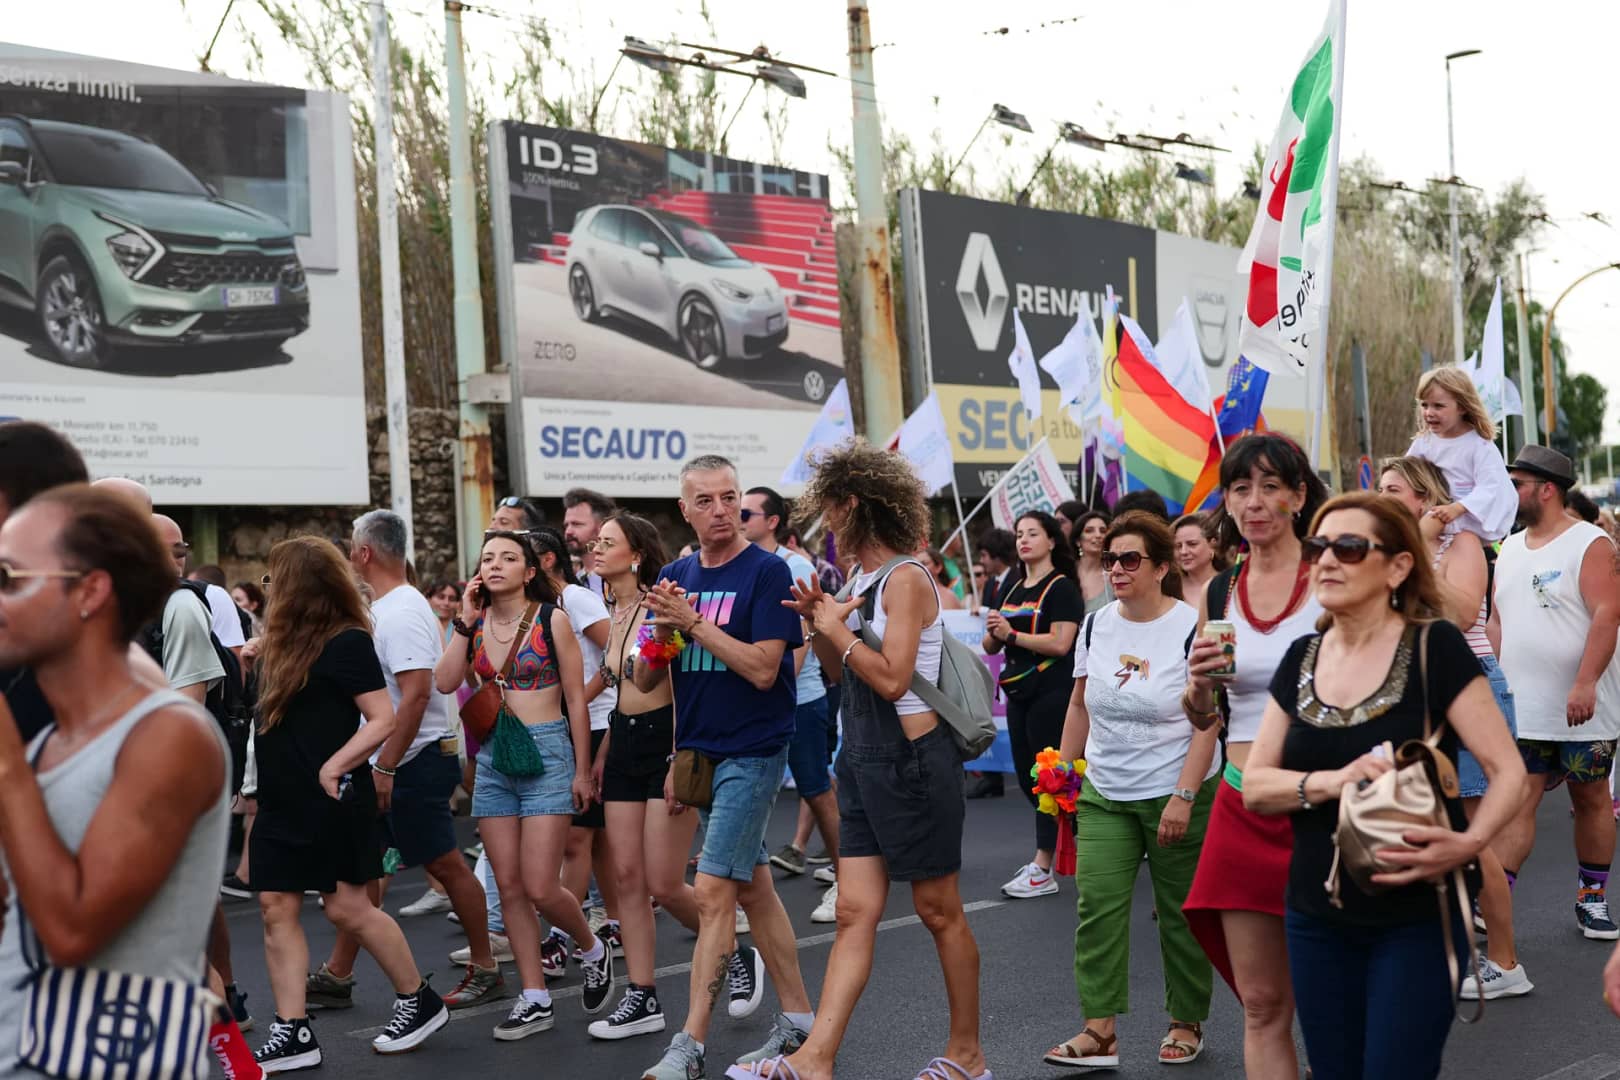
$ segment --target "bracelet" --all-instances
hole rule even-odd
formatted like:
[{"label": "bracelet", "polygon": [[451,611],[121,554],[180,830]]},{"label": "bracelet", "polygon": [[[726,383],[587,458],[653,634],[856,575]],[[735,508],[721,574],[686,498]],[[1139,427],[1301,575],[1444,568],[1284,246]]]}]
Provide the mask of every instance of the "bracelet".
[{"label": "bracelet", "polygon": [[1182,706],[1189,715],[1205,719],[1219,718],[1218,702],[1216,707],[1206,710],[1199,709],[1193,701],[1193,690],[1189,687],[1184,693],[1182,699]]},{"label": "bracelet", "polygon": [[842,655],[841,660],[841,665],[847,665],[849,660],[850,655],[854,648],[861,643],[861,639],[857,637],[847,646]]},{"label": "bracelet", "polygon": [[458,615],[452,619],[451,623],[452,631],[470,639],[474,636],[472,631]]},{"label": "bracelet", "polygon": [[1308,801],[1306,794],[1306,784],[1311,772],[1307,772],[1302,775],[1298,785],[1297,791],[1301,809],[1309,810],[1314,808],[1312,804]]},{"label": "bracelet", "polygon": [[1018,635],[1016,631],[1009,629],[1005,640],[1007,644],[1016,645]]},{"label": "bracelet", "polygon": [[652,624],[644,623],[638,632],[638,652],[643,661],[655,670],[668,667],[673,660],[686,646],[687,642],[679,631],[675,631],[669,641],[661,642],[654,638]]},{"label": "bracelet", "polygon": [[379,764],[373,764],[371,767],[373,772],[391,778],[397,776],[397,769],[384,767]]}]

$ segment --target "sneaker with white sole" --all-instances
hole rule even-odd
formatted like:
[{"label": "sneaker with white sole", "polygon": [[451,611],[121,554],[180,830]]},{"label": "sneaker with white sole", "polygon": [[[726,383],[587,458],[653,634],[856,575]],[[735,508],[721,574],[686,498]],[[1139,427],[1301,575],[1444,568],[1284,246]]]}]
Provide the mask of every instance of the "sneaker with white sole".
[{"label": "sneaker with white sole", "polygon": [[395,997],[392,1016],[382,1032],[371,1041],[375,1052],[382,1054],[404,1053],[415,1049],[435,1033],[447,1025],[450,1018],[449,1010],[440,997],[425,980],[413,994]]},{"label": "sneaker with white sole", "polygon": [[1605,893],[1583,889],[1578,895],[1576,905],[1577,920],[1584,936],[1589,939],[1600,940],[1620,940],[1620,929],[1611,918]]},{"label": "sneaker with white sole", "polygon": [[660,1006],[655,987],[645,987],[630,983],[616,1008],[607,1018],[591,1022],[587,1033],[594,1038],[604,1040],[616,1040],[665,1031],[665,1018]]},{"label": "sneaker with white sole", "polygon": [[729,991],[728,1014],[735,1019],[750,1016],[759,1006],[764,991],[765,973],[762,955],[752,946],[740,944],[728,959],[727,972]]},{"label": "sneaker with white sole", "polygon": [[646,1070],[640,1080],[703,1080],[705,1073],[704,1052],[690,1035],[682,1031],[677,1034],[657,1064]]},{"label": "sneaker with white sole", "polygon": [[510,992],[503,978],[499,963],[488,969],[481,968],[469,962],[465,968],[466,973],[455,989],[442,997],[447,1008],[455,1010],[506,997]]},{"label": "sneaker with white sole", "polygon": [[287,1022],[278,1016],[272,1021],[268,1040],[254,1052],[254,1058],[266,1075],[315,1068],[322,1064],[322,1054],[307,1017]]},{"label": "sneaker with white sole", "polygon": [[[509,940],[505,935],[491,931],[489,937],[493,959],[498,963],[510,963],[516,960]],[[472,963],[471,949],[469,944],[452,951],[448,956],[453,963],[464,966]]]},{"label": "sneaker with white sole", "polygon": [[430,888],[418,899],[400,908],[398,914],[403,917],[414,917],[450,911],[453,906],[449,897]]},{"label": "sneaker with white sole", "polygon": [[771,864],[785,871],[790,875],[796,876],[801,875],[805,872],[807,863],[804,852],[790,842],[784,845],[769,856]]},{"label": "sneaker with white sole", "polygon": [[832,862],[832,858],[824,846],[815,852],[806,856],[805,860],[809,865],[818,866],[823,866],[828,865]]},{"label": "sneaker with white sole", "polygon": [[601,946],[601,956],[595,960],[581,958],[578,962],[584,977],[582,1000],[585,1012],[589,1015],[594,1015],[606,1007],[614,987],[615,977],[611,943],[599,932],[596,938]]},{"label": "sneaker with white sole", "polygon": [[811,923],[835,923],[838,889],[836,881],[824,893],[821,900],[810,916]]},{"label": "sneaker with white sole", "polygon": [[737,1058],[736,1064],[745,1066],[783,1056],[788,1056],[798,1051],[809,1037],[809,1033],[798,1027],[784,1014],[778,1014],[774,1021],[771,1034],[764,1045],[758,1049]]},{"label": "sneaker with white sole", "polygon": [[513,1005],[507,1018],[493,1029],[493,1037],[500,1041],[516,1041],[552,1028],[554,1023],[552,1004],[541,1005],[520,996]]},{"label": "sneaker with white sole", "polygon": [[816,882],[829,885],[835,883],[837,879],[836,866],[830,864],[828,865],[823,865],[814,872],[813,877]]},{"label": "sneaker with white sole", "polygon": [[1535,986],[1529,979],[1522,963],[1506,970],[1487,958],[1480,958],[1480,978],[1477,982],[1471,971],[1462,981],[1460,997],[1465,1000],[1492,1000],[1508,996],[1521,996],[1533,990]]},{"label": "sneaker with white sole", "polygon": [[[623,959],[622,931],[619,923],[615,921],[605,921],[601,926],[594,929],[598,937],[607,943],[615,959]],[[577,947],[572,950],[572,958],[577,963],[583,960],[582,950]]]},{"label": "sneaker with white sole", "polygon": [[735,925],[735,934],[740,935],[749,934],[751,931],[751,926],[747,915],[740,905],[736,908]]},{"label": "sneaker with white sole", "polygon": [[1023,867],[1013,878],[1003,885],[1001,890],[1006,897],[1018,899],[1039,897],[1059,893],[1058,883],[1050,871],[1032,862]]},{"label": "sneaker with white sole", "polygon": [[547,979],[560,979],[566,975],[568,956],[568,937],[552,932],[541,943],[542,970]]},{"label": "sneaker with white sole", "polygon": [[345,1009],[353,1007],[354,974],[340,978],[332,972],[324,961],[316,971],[306,975],[306,1008]]}]

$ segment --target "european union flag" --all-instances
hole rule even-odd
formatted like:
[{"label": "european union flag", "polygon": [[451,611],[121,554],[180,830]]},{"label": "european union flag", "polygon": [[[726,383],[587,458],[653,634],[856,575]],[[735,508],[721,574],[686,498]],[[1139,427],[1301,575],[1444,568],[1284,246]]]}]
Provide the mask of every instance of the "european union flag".
[{"label": "european union flag", "polygon": [[1269,381],[1269,373],[1264,369],[1256,367],[1245,357],[1240,357],[1229,371],[1228,386],[1217,419],[1222,438],[1229,441],[1239,437],[1255,428],[1260,421],[1263,398]]}]

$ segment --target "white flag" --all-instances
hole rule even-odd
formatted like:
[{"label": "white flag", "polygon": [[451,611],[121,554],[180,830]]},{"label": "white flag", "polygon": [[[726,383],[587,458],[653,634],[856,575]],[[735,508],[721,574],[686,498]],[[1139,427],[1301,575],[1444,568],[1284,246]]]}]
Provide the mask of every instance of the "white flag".
[{"label": "white flag", "polygon": [[1030,420],[1038,419],[1042,412],[1040,377],[1031,347],[1016,307],[1013,313],[1015,337],[1015,347],[1008,359],[1009,368],[1017,380],[1023,406]]},{"label": "white flag", "polygon": [[1478,366],[1471,372],[1488,414],[1497,424],[1503,420],[1506,397],[1505,387],[1506,379],[1503,332],[1502,297],[1501,281],[1498,277],[1484,329]]},{"label": "white flag", "polygon": [[954,462],[952,448],[936,393],[931,392],[901,427],[898,436],[898,451],[909,460],[918,476],[932,495],[954,482]]},{"label": "white flag", "polygon": [[1043,437],[1021,461],[1004,475],[993,490],[990,497],[993,521],[998,528],[1011,529],[1020,515],[1032,509],[1052,513],[1059,504],[1074,499],[1074,492],[1067,482],[1047,439]]},{"label": "white flag", "polygon": [[840,379],[826,399],[815,423],[795,459],[785,468],[780,481],[783,485],[801,485],[808,482],[813,474],[808,460],[816,451],[836,445],[855,434],[846,379]]},{"label": "white flag", "polygon": [[1509,378],[1504,378],[1504,392],[1503,396],[1504,410],[1504,418],[1509,415],[1524,416],[1524,408],[1521,396],[1514,381]]},{"label": "white flag", "polygon": [[1157,366],[1171,384],[1188,403],[1201,410],[1208,410],[1213,400],[1206,373],[1207,368],[1198,342],[1197,329],[1188,300],[1184,298],[1168,328],[1155,348]]},{"label": "white flag", "polygon": [[1039,359],[1039,367],[1054,379],[1059,387],[1062,403],[1066,405],[1085,401],[1094,391],[1094,386],[1100,381],[1101,365],[1101,342],[1090,316],[1083,304],[1074,324],[1059,344]]}]

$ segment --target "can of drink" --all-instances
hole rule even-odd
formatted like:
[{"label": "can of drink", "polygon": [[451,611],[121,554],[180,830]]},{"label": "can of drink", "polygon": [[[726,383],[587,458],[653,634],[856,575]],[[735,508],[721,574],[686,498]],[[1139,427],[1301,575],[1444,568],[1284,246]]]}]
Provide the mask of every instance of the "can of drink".
[{"label": "can of drink", "polygon": [[1236,672],[1235,656],[1236,632],[1235,625],[1227,621],[1210,620],[1205,624],[1202,636],[1217,641],[1220,645],[1225,662],[1222,667],[1206,673],[1210,678],[1227,680],[1235,678]]}]

